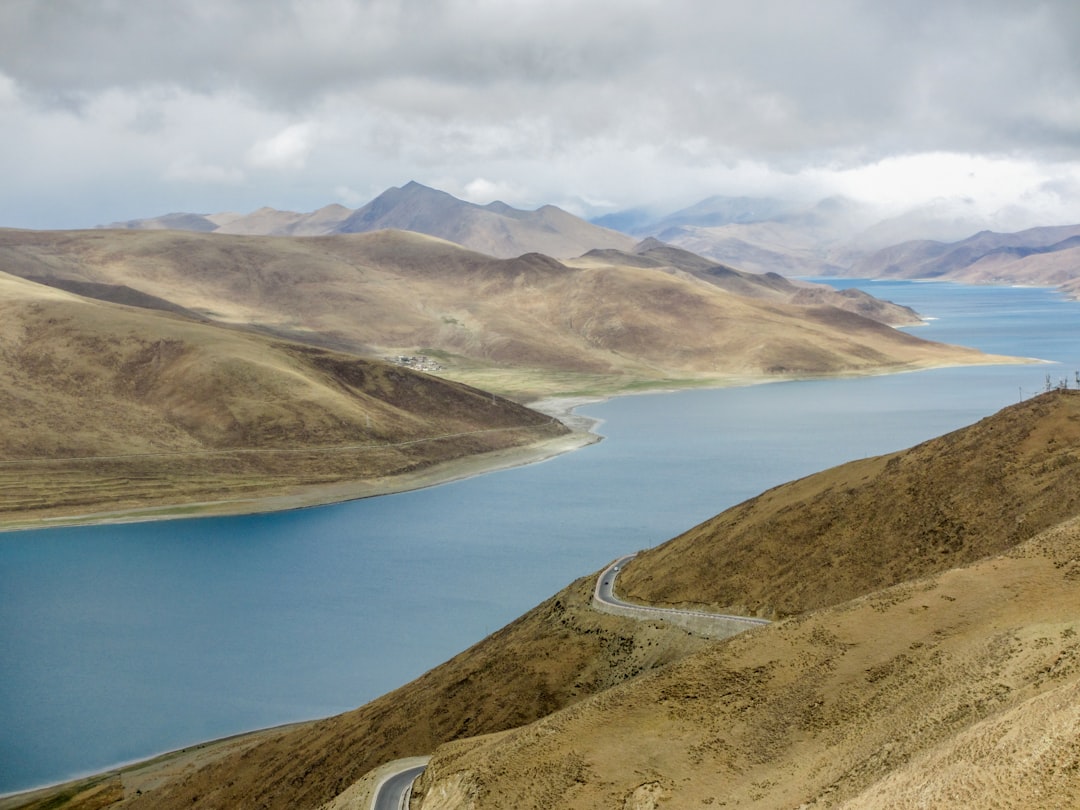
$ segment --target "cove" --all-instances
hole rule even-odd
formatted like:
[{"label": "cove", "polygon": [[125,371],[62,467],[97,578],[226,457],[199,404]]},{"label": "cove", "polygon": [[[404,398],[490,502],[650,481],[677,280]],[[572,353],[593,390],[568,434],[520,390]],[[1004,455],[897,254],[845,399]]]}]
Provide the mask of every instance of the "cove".
[{"label": "cove", "polygon": [[848,280],[835,282],[910,306],[935,320],[912,331],[922,337],[1055,361],[1056,365],[994,366],[619,398],[582,409],[599,420],[603,442],[555,459],[419,491],[286,513],[18,532],[0,535],[0,792],[20,790],[217,737],[354,708],[437,665],[616,556],[662,542],[720,511],[777,484],[851,459],[896,450],[962,426],[1043,389],[1048,372],[1055,381],[1080,369],[1080,308],[1050,290]]}]

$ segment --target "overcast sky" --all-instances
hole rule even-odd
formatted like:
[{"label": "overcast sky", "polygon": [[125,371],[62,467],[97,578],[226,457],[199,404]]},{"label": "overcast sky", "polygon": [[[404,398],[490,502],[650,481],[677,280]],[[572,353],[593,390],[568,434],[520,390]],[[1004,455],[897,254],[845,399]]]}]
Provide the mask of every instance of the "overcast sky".
[{"label": "overcast sky", "polygon": [[814,197],[837,193],[899,206],[937,198],[961,198],[1004,221],[1023,209],[1048,222],[1080,222],[1080,3],[1075,0],[571,0],[0,0],[0,226],[44,228],[79,227],[176,211],[250,211],[263,205],[306,212],[335,201],[355,208],[385,189],[415,180],[483,204],[497,198],[528,209],[550,202],[587,215],[652,203],[672,208],[715,194]]}]

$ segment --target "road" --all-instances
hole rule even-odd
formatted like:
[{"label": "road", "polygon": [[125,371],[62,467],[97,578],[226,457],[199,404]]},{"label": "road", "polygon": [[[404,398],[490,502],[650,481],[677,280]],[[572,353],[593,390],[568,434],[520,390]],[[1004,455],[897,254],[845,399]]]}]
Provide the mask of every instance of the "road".
[{"label": "road", "polygon": [[743,623],[749,626],[757,626],[770,624],[769,620],[759,618],[697,611],[652,607],[627,602],[614,595],[615,581],[618,573],[626,563],[635,557],[636,553],[618,558],[598,576],[594,592],[594,599],[600,603],[640,613],[642,618],[663,618],[667,616],[683,616]]},{"label": "road", "polygon": [[[615,579],[624,565],[635,557],[636,553],[618,558],[600,573],[596,581],[593,598],[598,602],[640,615],[643,620],[676,616],[688,616],[696,619],[715,620],[727,623],[736,622],[750,627],[770,624],[769,620],[760,618],[646,606],[627,602],[614,595]],[[408,810],[408,796],[414,781],[424,770],[425,766],[408,766],[386,778],[377,786],[371,806],[372,810]]]},{"label": "road", "polygon": [[372,810],[407,810],[408,806],[407,802],[414,781],[425,769],[424,765],[410,766],[394,774],[383,780],[376,788],[371,805]]}]

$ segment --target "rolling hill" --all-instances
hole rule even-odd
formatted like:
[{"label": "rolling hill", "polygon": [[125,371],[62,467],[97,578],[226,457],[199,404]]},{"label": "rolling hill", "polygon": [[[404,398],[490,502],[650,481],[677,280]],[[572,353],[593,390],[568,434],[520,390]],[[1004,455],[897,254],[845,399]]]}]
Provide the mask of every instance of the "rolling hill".
[{"label": "rolling hill", "polygon": [[171,313],[98,301],[0,273],[0,519],[5,525],[93,513],[203,503],[202,509],[250,509],[253,497],[281,496],[283,506],[321,497],[303,488],[337,485],[323,500],[357,497],[388,477],[416,475],[439,464],[555,439],[568,431],[550,418],[478,390],[379,361],[224,328]]},{"label": "rolling hill", "polygon": [[[729,543],[722,529],[749,510],[754,525],[800,526],[798,577],[777,583],[746,577],[746,595],[722,600],[729,605],[760,603],[759,591],[795,593],[788,618],[726,640],[710,641],[661,622],[639,622],[590,610],[593,577],[580,580],[479,644],[417,680],[351,713],[261,736],[199,768],[175,768],[170,776],[135,770],[124,775],[129,807],[345,807],[372,784],[364,775],[378,764],[400,756],[434,752],[413,807],[532,808],[739,806],[768,807],[1072,806],[1078,796],[1076,694],[1080,684],[1080,593],[1075,586],[1080,556],[1080,510],[1073,471],[1080,454],[1080,391],[1056,391],[1022,403],[961,430],[906,451],[835,468],[769,491],[631,562],[619,591],[668,571],[675,580],[706,566],[721,581],[746,560],[739,543]],[[869,543],[888,568],[885,575],[862,563],[849,531],[873,516],[864,506],[871,492],[882,515]],[[680,604],[719,603],[714,590],[704,597],[680,599]]]},{"label": "rolling hill", "polygon": [[[432,355],[445,367],[443,375],[524,399],[559,392],[609,392],[640,385],[720,384],[783,377],[872,373],[957,364],[1004,362],[974,351],[930,343],[830,304],[848,302],[837,294],[822,302],[769,276],[759,282],[699,259],[700,269],[687,268],[688,254],[658,256],[655,246],[640,255],[620,251],[566,263],[536,253],[500,260],[435,238],[400,230],[320,237],[256,237],[169,231],[109,231],[45,232],[0,230],[0,270],[91,295],[104,290],[161,302],[211,321],[368,356]],[[754,285],[757,298],[744,294]]]},{"label": "rolling hill", "polygon": [[[436,749],[412,805],[427,810],[461,806],[558,808],[698,806],[1073,807],[1080,794],[1078,720],[1072,703],[1080,686],[1080,595],[1075,586],[1080,538],[1080,509],[1073,468],[1080,456],[1080,392],[1060,391],[1014,406],[978,424],[904,452],[847,465],[775,489],[628,563],[623,596],[661,593],[691,570],[704,591],[675,604],[780,605],[769,612],[792,618],[711,644],[668,666],[595,695],[520,729],[458,741]],[[764,545],[759,564],[749,561],[740,533]],[[729,587],[738,597],[717,597]]]}]

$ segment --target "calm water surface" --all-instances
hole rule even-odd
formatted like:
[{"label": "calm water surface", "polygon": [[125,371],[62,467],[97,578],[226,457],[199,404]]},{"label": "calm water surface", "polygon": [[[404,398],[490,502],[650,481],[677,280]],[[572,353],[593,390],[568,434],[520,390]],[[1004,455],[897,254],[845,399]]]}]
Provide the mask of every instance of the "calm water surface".
[{"label": "calm water surface", "polygon": [[936,318],[915,335],[1058,362],[1052,366],[1001,366],[621,398],[583,410],[602,420],[600,444],[546,462],[417,492],[281,514],[0,534],[0,792],[19,790],[223,735],[351,709],[425,672],[619,554],[657,544],[767,487],[852,459],[899,449],[965,425],[1044,388],[1048,371],[1055,381],[1080,369],[1080,308],[1048,290],[861,281],[857,286]]}]

